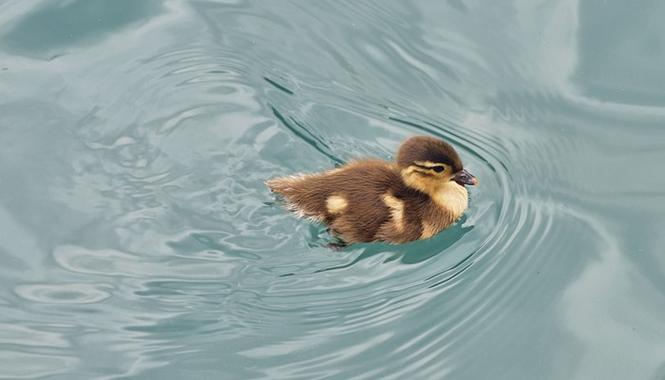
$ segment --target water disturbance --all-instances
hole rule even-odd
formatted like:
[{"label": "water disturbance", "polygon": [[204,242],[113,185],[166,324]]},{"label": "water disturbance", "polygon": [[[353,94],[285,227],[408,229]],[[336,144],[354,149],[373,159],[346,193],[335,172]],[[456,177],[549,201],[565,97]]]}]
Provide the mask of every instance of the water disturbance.
[{"label": "water disturbance", "polygon": [[[661,379],[665,377],[665,178],[662,174],[665,152],[665,3],[586,1],[260,1],[230,0],[186,1],[29,0],[0,2],[0,379]],[[360,157],[392,158],[401,140],[419,134],[438,136],[453,144],[481,185],[470,189],[470,207],[461,221],[430,240],[401,245],[359,244],[335,252],[327,247],[326,229],[286,214],[262,183],[275,176],[328,169]]]}]

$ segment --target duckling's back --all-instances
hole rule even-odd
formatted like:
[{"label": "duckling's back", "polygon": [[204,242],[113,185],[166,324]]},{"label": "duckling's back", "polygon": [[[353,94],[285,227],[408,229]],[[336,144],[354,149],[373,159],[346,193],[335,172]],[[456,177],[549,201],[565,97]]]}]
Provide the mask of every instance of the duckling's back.
[{"label": "duckling's back", "polygon": [[[385,162],[378,160],[352,162],[344,167],[320,173],[291,176],[273,179],[267,182],[268,187],[274,192],[279,194],[285,199],[288,208],[301,216],[330,224],[342,214],[357,214],[359,209],[371,214],[373,220],[380,220],[387,217],[387,212],[378,195],[391,187],[395,183],[400,181],[399,176],[393,168]],[[358,227],[366,224],[367,217],[363,217],[358,223]]]},{"label": "duckling's back", "polygon": [[[433,220],[435,226],[443,221],[440,211],[426,194],[405,185],[397,169],[383,161],[357,161],[341,168],[317,174],[278,178],[266,182],[271,190],[283,196],[289,208],[300,216],[326,223],[334,233],[348,243],[374,241],[379,240],[394,243],[400,243],[419,239],[428,232],[423,230],[429,225],[423,220]],[[445,226],[441,225],[435,228],[437,232]]]}]

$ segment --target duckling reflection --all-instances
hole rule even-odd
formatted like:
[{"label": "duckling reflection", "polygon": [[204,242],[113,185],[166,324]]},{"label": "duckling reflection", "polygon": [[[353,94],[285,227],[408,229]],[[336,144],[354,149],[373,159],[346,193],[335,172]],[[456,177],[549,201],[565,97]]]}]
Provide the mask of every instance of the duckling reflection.
[{"label": "duckling reflection", "polygon": [[354,161],[342,167],[319,173],[290,176],[272,179],[266,182],[269,189],[284,198],[288,209],[303,217],[326,224],[332,233],[346,244],[381,241],[394,244],[430,238],[449,226],[462,216],[468,205],[468,193],[465,185],[476,185],[479,181],[465,169],[459,156],[452,146],[438,138],[417,136],[408,139],[400,146],[395,163],[375,159]]}]

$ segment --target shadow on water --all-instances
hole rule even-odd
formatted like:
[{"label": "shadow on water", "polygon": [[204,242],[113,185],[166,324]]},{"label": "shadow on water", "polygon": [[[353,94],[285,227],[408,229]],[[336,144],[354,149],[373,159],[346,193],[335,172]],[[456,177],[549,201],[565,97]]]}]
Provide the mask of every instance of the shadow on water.
[{"label": "shadow on water", "polygon": [[[417,264],[428,260],[444,252],[449,248],[462,239],[465,235],[473,230],[474,226],[464,226],[466,219],[465,215],[456,224],[442,232],[433,239],[418,241],[402,245],[392,245],[381,243],[362,243],[349,246],[341,250],[346,252],[360,248],[363,252],[350,262],[346,264],[320,269],[314,272],[317,273],[345,269],[353,266],[362,261],[374,256],[388,252],[393,254],[383,262],[386,263],[398,260],[402,263],[407,264]],[[318,240],[313,246],[321,245],[327,247],[330,243],[329,239],[326,245],[326,239],[317,236]],[[317,235],[321,233],[324,229],[313,227],[312,232]]]}]

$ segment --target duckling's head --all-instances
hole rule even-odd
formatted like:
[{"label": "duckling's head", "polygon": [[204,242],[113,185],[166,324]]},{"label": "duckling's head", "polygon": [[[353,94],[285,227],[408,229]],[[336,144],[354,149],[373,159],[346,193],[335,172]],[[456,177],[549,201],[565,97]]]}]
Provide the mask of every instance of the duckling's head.
[{"label": "duckling's head", "polygon": [[460,186],[471,185],[476,185],[479,181],[463,168],[462,162],[454,148],[444,141],[432,137],[418,136],[407,139],[401,146],[397,155],[397,165],[407,185],[416,189],[430,193],[437,191],[441,186],[455,183]]}]

